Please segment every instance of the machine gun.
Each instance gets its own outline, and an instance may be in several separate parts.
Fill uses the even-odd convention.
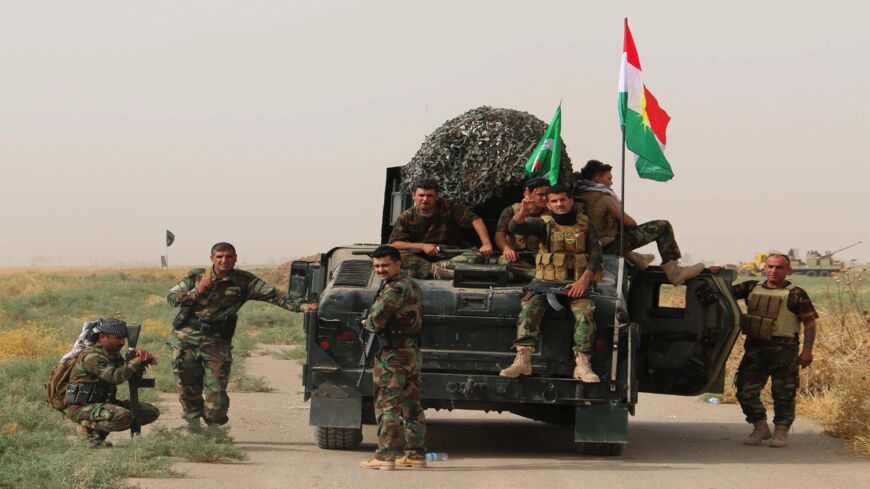
[[[151,362],[146,362],[141,364],[134,375],[128,380],[130,409],[133,418],[130,430],[132,438],[141,434],[141,416],[138,393],[138,388],[155,388],[155,380],[152,378],[144,379],[145,367]],[[135,357],[142,325],[127,325],[128,339],[128,348],[125,359],[128,362]]]

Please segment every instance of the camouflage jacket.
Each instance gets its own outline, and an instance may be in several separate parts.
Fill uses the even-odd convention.
[[[799,287],[795,287],[790,290],[787,301],[787,308],[799,318],[803,322],[820,317],[819,316],[805,290]],[[734,295],[737,300],[747,300],[754,287],[760,284],[767,289],[767,280],[761,282],[755,281],[745,281],[732,286],[732,290]],[[784,286],[787,286],[791,283],[787,281]]]
[[[118,385],[130,379],[137,372],[137,366],[131,362],[125,362],[122,356],[118,354],[111,355],[98,345],[85,348],[78,354],[74,365],[71,371],[69,380],[70,384],[103,384]]]
[[[500,215],[496,227],[496,232],[501,232],[507,234],[509,237],[508,242],[515,251],[520,251],[520,249],[524,249],[537,250],[537,246],[531,247],[520,248],[513,237],[515,233],[512,233],[509,229],[509,225],[515,215],[514,204],[505,208]],[[543,214],[547,209],[543,209],[536,214],[530,214],[528,218],[536,218]]]
[[[426,217],[421,215],[416,206],[404,211],[397,219],[389,239],[390,244],[397,241],[420,243],[462,245],[467,239],[465,230],[472,228],[472,222],[480,217],[461,204],[447,201],[439,200],[436,205],[433,215]]]
[[[175,307],[192,307],[197,320],[214,322],[221,321],[237,314],[238,310],[249,300],[268,302],[293,312],[302,312],[302,307],[308,305],[300,299],[290,299],[287,295],[281,296],[275,286],[268,284],[250,272],[234,269],[227,278],[216,277],[215,283],[203,296],[196,291],[196,284],[204,277],[205,269],[200,268],[193,270],[181,281],[172,287],[167,297],[169,304]],[[182,340],[199,340],[203,335],[195,328],[185,326],[173,333]]]
[[[599,236],[596,226],[590,222],[586,232],[585,251],[588,256],[587,270],[591,271],[594,275],[601,268],[603,261],[602,247],[599,241]],[[525,219],[523,223],[518,223],[513,220],[510,221],[509,228],[511,232],[536,236],[543,242],[549,242],[549,226],[540,218],[529,217]]]
[[[365,323],[364,328],[369,331],[376,332],[386,329],[393,334],[396,341],[395,333],[407,337],[404,341],[407,346],[414,341],[407,338],[419,334],[421,330],[423,299],[421,287],[413,280],[403,276],[399,276],[384,283],[376,295]]]

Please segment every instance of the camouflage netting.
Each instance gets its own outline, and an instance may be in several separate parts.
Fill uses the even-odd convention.
[[[411,185],[418,180],[430,177],[439,183],[442,197],[460,202],[467,206],[477,206],[493,196],[501,196],[504,189],[520,187],[526,179],[524,166],[546,128],[547,124],[531,114],[515,110],[483,106],[469,111],[446,122],[427,137],[418,152],[402,170],[402,183],[405,190],[410,192]],[[572,167],[563,141],[561,151],[560,182],[571,183]]]

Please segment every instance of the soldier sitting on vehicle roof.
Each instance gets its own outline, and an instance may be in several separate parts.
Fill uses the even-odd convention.
[[[511,220],[521,209],[523,204],[520,202],[503,209],[498,221],[495,234],[495,245],[503,252],[499,259],[499,264],[506,265],[513,279],[532,280],[535,275],[535,255],[538,250],[538,238],[533,235],[526,235],[510,232],[508,228]],[[544,178],[536,177],[525,181],[523,194],[524,200],[530,201],[532,205],[529,212],[529,217],[540,217],[547,209],[546,193],[550,186],[550,182]]]
[[[420,278],[453,279],[453,268],[456,263],[479,263],[492,254],[492,246],[485,223],[481,218],[459,203],[439,200],[439,185],[432,180],[424,180],[414,184],[412,195],[415,205],[401,214],[396,221],[389,239],[389,244],[398,249],[406,252],[402,256],[402,265],[412,277]],[[474,229],[481,242],[479,253],[465,253],[447,259],[441,254],[445,252],[439,245],[463,246],[464,229]],[[438,258],[440,254],[442,258],[434,263],[422,257]],[[407,252],[418,252],[413,254]]]
[[[620,250],[620,222],[621,206],[619,200],[611,188],[613,183],[612,166],[596,160],[589,160],[579,174],[579,178],[575,182],[575,194],[578,200],[584,201],[586,214],[599,231],[604,253],[618,254]],[[656,220],[638,224],[630,215],[624,213],[624,246],[626,253],[652,242],[656,243],[662,259],[661,267],[672,284],[679,285],[703,272],[704,265],[700,263],[686,267],[678,266],[681,255],[671,224],[666,220]],[[626,258],[642,270],[655,258],[651,255],[627,254]]]

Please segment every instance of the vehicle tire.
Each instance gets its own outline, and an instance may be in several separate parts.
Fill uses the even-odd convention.
[[[607,443],[583,442],[576,444],[579,451],[584,455],[603,456],[617,456],[621,455],[625,444],[623,443]]]
[[[829,271],[821,271],[820,273],[819,271],[819,276],[824,277],[829,277],[831,276],[831,272]]]
[[[806,277],[807,276],[809,276],[813,277],[817,276],[817,272],[812,270],[805,272]]]
[[[316,429],[317,446],[322,449],[341,450],[351,450],[359,447],[362,441],[362,428],[348,428],[328,427],[318,426]]]

